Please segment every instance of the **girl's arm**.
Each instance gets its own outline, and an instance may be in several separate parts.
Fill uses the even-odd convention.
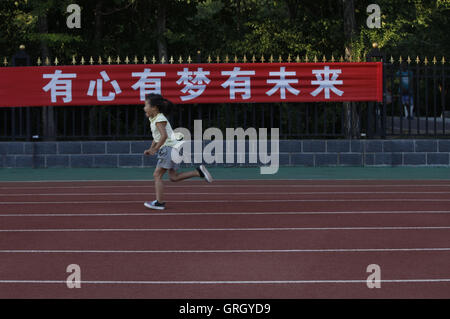
[[[160,133],[161,137],[158,143],[155,143],[157,144],[152,147],[157,151],[164,144],[168,137],[166,129],[166,126],[167,122],[159,122],[155,124]]]
[[[151,148],[145,151],[144,154],[149,155],[154,155],[165,142],[167,140],[168,136],[166,130],[166,126],[167,122],[159,122],[155,124],[160,133],[161,137],[159,141],[160,142],[155,143],[155,141],[152,142],[152,144]]]
[[[153,155],[151,154],[150,153],[151,149],[153,149],[155,144],[157,143],[153,140],[151,145],[150,148],[145,150],[144,153],[146,155]]]

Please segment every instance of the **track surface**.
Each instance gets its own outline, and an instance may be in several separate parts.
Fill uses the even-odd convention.
[[[164,211],[149,211],[142,202],[152,200],[154,191],[152,182],[133,181],[49,182],[0,182],[0,298],[291,298],[450,298],[450,181],[381,181],[350,180],[326,181],[260,180],[256,181],[218,181],[211,185],[198,181],[165,184],[168,209]],[[81,289],[68,289],[66,266],[77,263],[81,269]],[[381,272],[381,289],[369,289],[366,280],[370,274],[366,268],[372,264],[380,265]]]

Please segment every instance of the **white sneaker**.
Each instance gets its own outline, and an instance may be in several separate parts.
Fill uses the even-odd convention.
[[[160,203],[156,200],[152,201],[154,202],[146,202],[145,201],[144,206],[151,209],[161,210],[164,210],[165,208],[165,203]]]
[[[204,165],[200,165],[197,169],[199,172],[201,177],[206,179],[205,180],[209,183],[212,183],[213,179],[213,178],[209,172]]]

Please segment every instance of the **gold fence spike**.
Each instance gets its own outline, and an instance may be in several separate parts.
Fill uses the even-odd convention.
[[[192,62],[191,56],[189,54],[188,59],[189,60],[187,60],[189,64]]]
[[[283,56],[279,55],[278,62],[281,63],[282,63],[282,57]]]
[[[238,59],[236,55],[234,57],[234,63],[238,63]]]
[[[110,65],[112,62],[112,60],[110,56],[108,56],[107,61],[108,64]]]
[[[256,63],[256,59],[255,55],[252,55],[252,60],[251,58],[252,63]]]
[[[41,59],[39,56],[37,60],[37,64],[39,67],[42,63]]]
[[[126,56],[125,61],[126,64],[129,64],[130,61],[128,56]]]
[[[144,54],[144,56],[142,62],[145,64],[147,64],[148,60]]]
[[[59,63],[57,56],[54,61],[54,65],[56,65],[56,67]]]
[[[393,57],[394,56],[391,56],[390,61],[390,62],[392,65],[395,61]]]
[[[82,55],[80,62],[83,66],[85,64],[85,60],[83,56]]]
[[[410,64],[412,60],[411,60],[410,56],[408,56],[407,61],[408,64]]]
[[[220,58],[218,54],[216,58],[216,63],[220,63]]]
[[[262,64],[263,63],[265,62],[265,60],[264,55],[262,55],[260,60]]]
[[[139,61],[136,55],[134,57],[133,63],[134,61],[134,64],[137,64]]]
[[[169,61],[171,65],[172,63],[173,65],[174,60],[173,56],[171,56]]]
[[[164,56],[162,56],[161,60],[161,64],[165,64],[166,62],[166,57]]]
[[[317,63],[318,61],[317,57],[318,56],[314,55],[314,63]]]
[[[323,57],[322,62],[325,63],[327,62],[327,60],[324,54]]]
[[[155,64],[156,63],[156,59],[155,56],[152,56],[152,61],[151,59],[152,64]]]
[[[119,56],[117,56],[116,63],[119,64],[121,63],[121,60]]]
[[[400,56],[399,61],[400,65],[403,61],[403,60],[402,56]]]
[[[208,55],[207,62],[210,63],[212,62],[212,59],[210,55]]]
[[[434,55],[433,61],[432,61],[435,66],[437,64],[437,60],[435,56]]]
[[[289,53],[287,60],[288,63],[291,63],[292,59],[291,60],[291,56]]]
[[[420,63],[420,59],[419,56],[417,56],[415,61],[417,65],[418,64]]]
[[[94,63],[94,61],[92,55],[89,60],[89,62],[92,66]]]
[[[229,58],[227,54],[225,58],[225,63],[229,63]]]
[[[45,60],[45,65],[48,66],[51,64],[49,59],[47,56]]]
[[[443,55],[441,62],[442,65],[444,65],[446,61],[445,62],[445,58]]]
[[[272,63],[273,63],[274,60],[273,55],[270,55],[269,62]]]
[[[76,65],[77,61],[76,63],[75,55],[72,55],[72,59],[71,63],[72,65]]]
[[[3,62],[4,66],[7,66],[8,65],[8,61],[6,57],[4,57],[4,61]]]
[[[300,63],[301,61],[300,57],[298,54],[296,57],[296,63]]]
[[[341,54],[339,61],[340,62],[342,62],[340,63],[344,62],[344,59],[342,55]]]
[[[428,65],[428,61],[427,57],[425,57],[424,62],[425,65]]]
[[[353,62],[353,57],[351,54],[349,57],[349,61],[348,59],[349,62]]]
[[[98,57],[98,62],[96,62],[100,65],[104,64],[103,63],[103,61],[101,56]]]
[[[243,59],[243,63],[247,63],[248,61],[246,56],[244,53]]]
[[[331,62],[333,62],[334,64],[335,60],[335,59],[333,55],[331,57]]]
[[[183,63],[183,59],[182,56],[179,56],[178,62],[180,63],[178,64],[182,64]]]

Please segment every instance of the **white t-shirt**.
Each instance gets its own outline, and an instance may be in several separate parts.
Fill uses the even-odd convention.
[[[149,118],[150,124],[151,129],[153,138],[156,143],[160,141],[161,137],[161,135],[157,127],[156,128],[156,123],[162,122],[166,122],[167,123],[165,129],[166,127],[167,136],[168,136],[165,142],[162,146],[169,146],[173,147],[177,142],[175,138],[175,136],[171,126],[164,114],[160,113],[159,113],[153,118]]]

